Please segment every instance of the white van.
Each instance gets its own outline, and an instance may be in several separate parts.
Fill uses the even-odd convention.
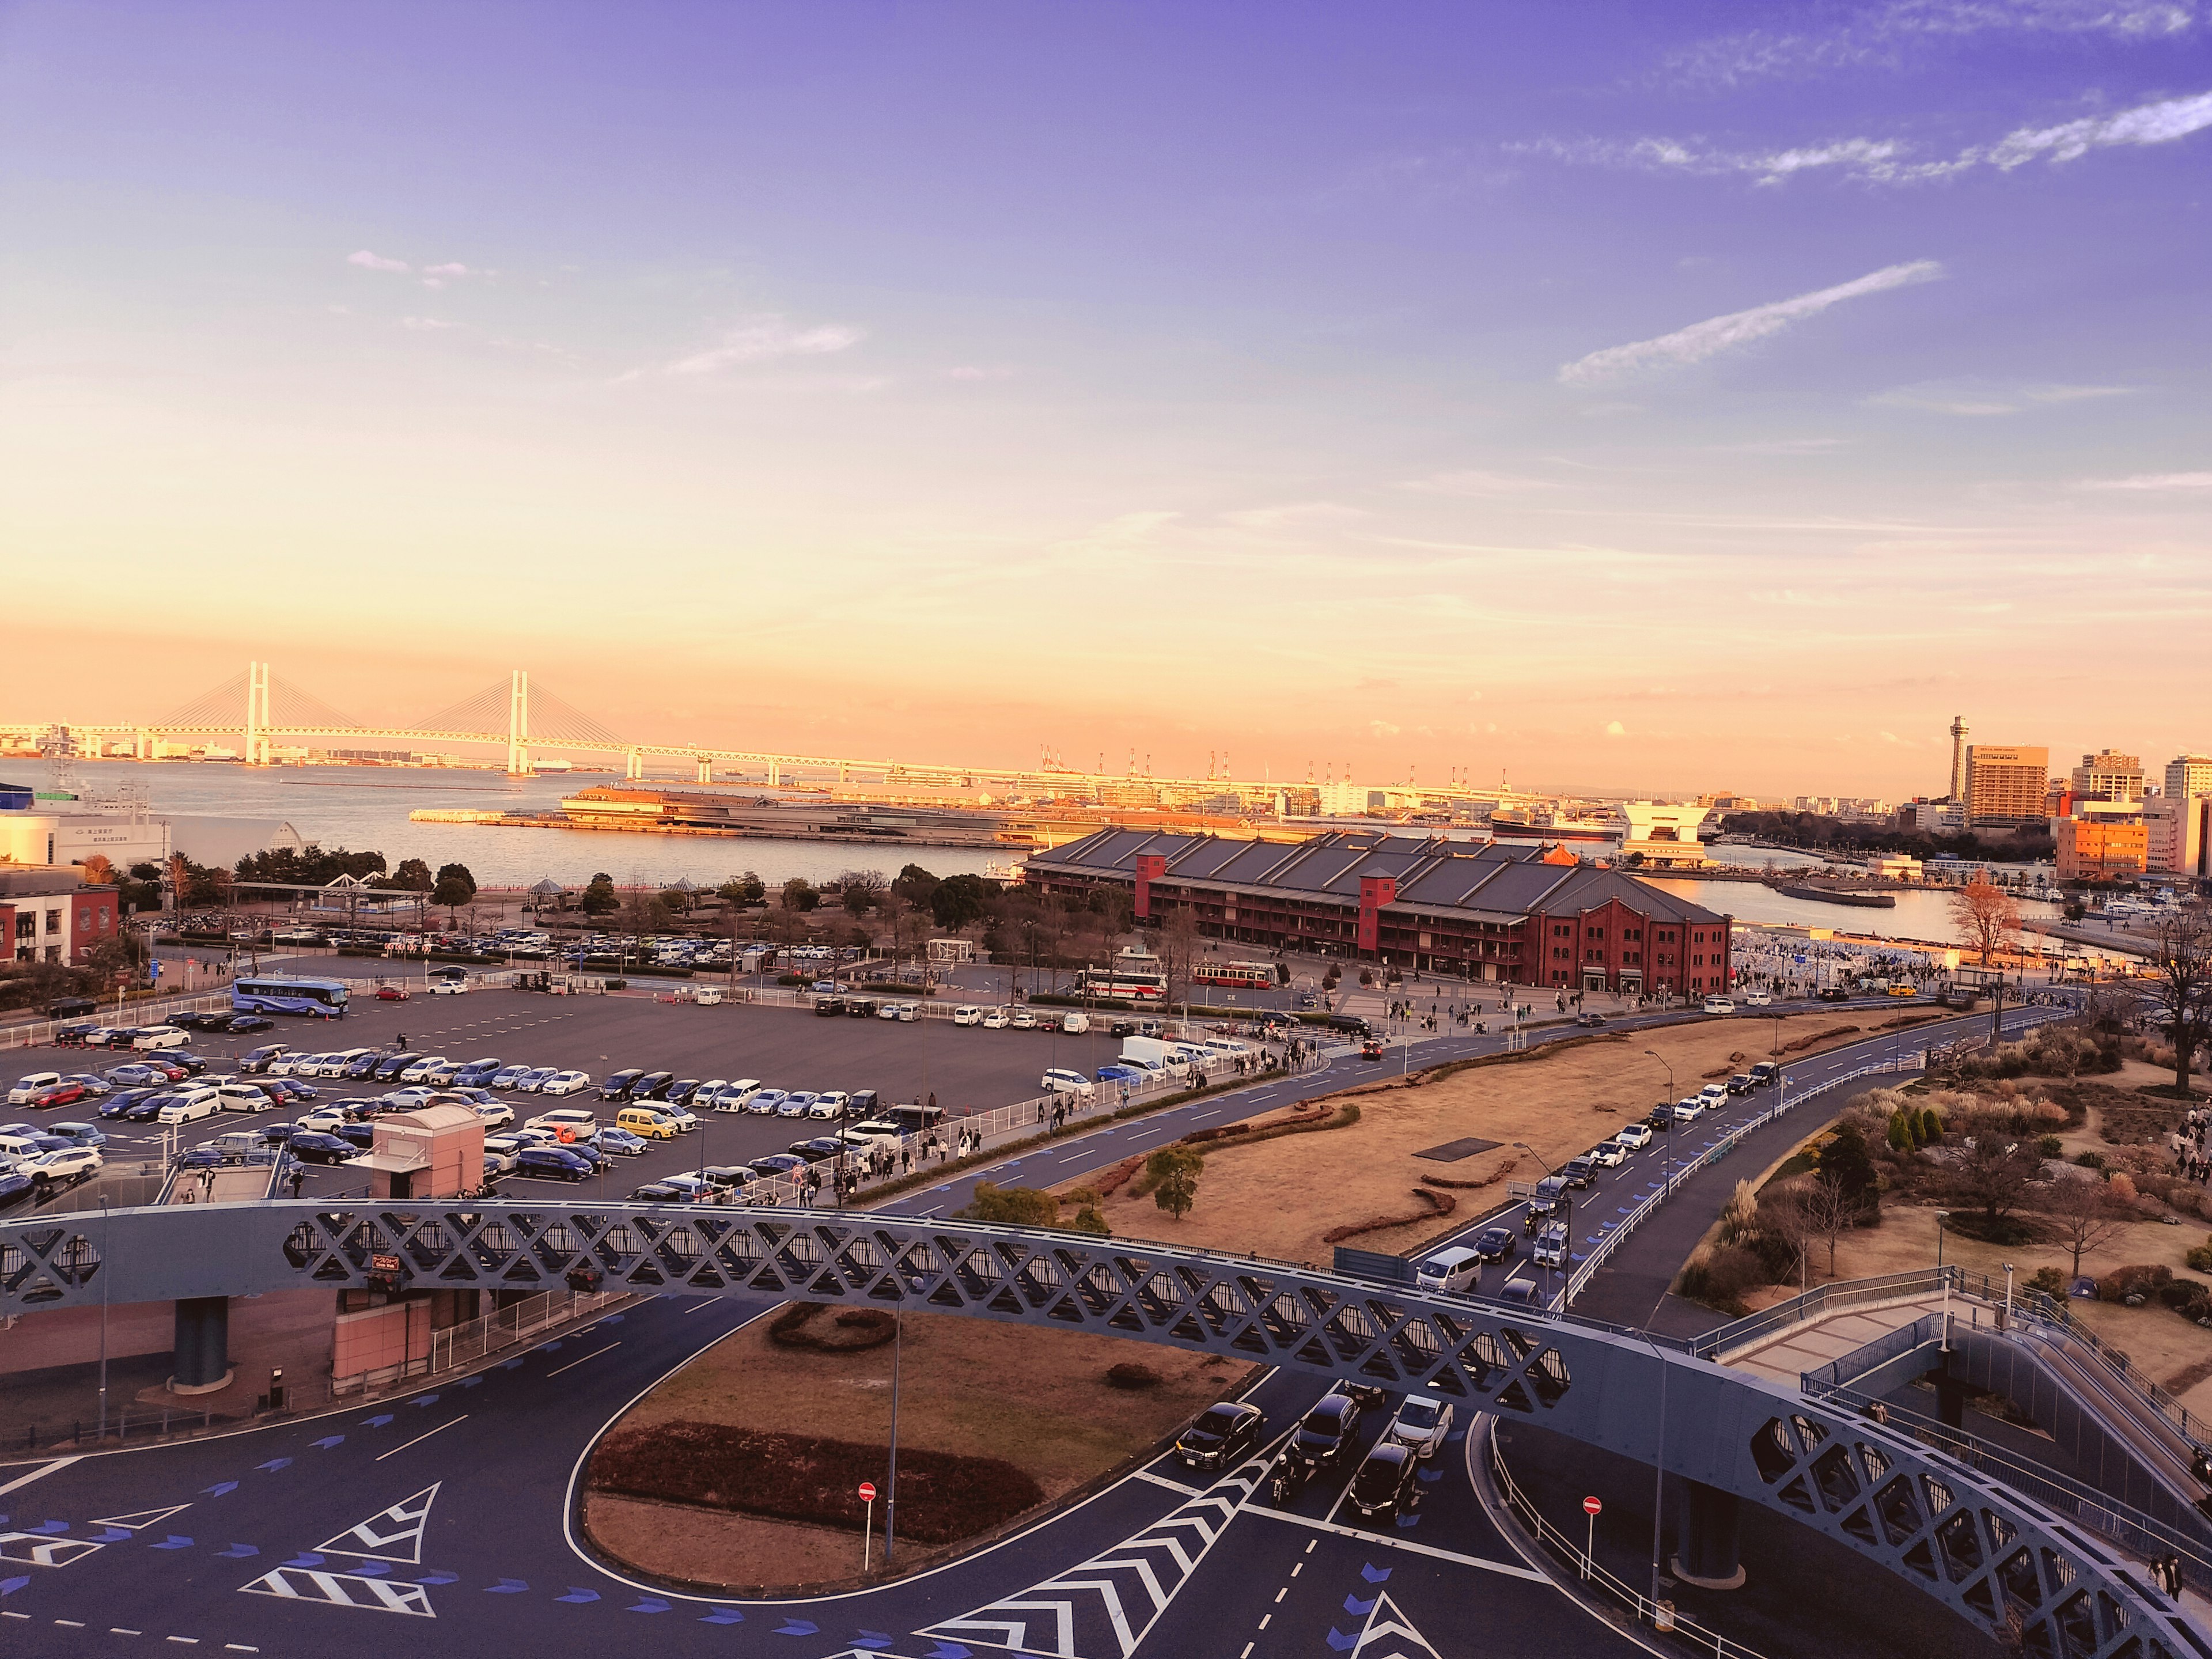
[[[1071,1012],[1063,1016],[1061,1029],[1066,1034],[1085,1034],[1090,1030],[1090,1019],[1088,1014],[1079,1012]]]
[[[1481,1260],[1472,1249],[1455,1246],[1437,1252],[1416,1264],[1416,1286],[1425,1291],[1452,1292],[1472,1291],[1480,1284]]]
[[[979,1006],[962,1006],[955,1008],[951,1022],[957,1026],[981,1026],[984,1017],[983,1011]]]
[[[39,1072],[22,1076],[7,1092],[6,1104],[19,1105],[26,1103],[40,1091],[60,1081],[60,1073],[54,1072]]]

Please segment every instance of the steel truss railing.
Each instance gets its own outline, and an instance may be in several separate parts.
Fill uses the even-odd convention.
[[[1470,1409],[1510,1414],[1786,1514],[1871,1559],[1986,1631],[2018,1631],[2052,1659],[2212,1659],[2212,1645],[2133,1565],[2075,1523],[1905,1435],[1641,1338],[1526,1310],[1199,1250],[984,1224],[805,1211],[702,1212],[690,1206],[301,1200],[0,1223],[0,1313],[315,1287],[552,1289],[696,1293],[847,1302],[1097,1333],[1407,1389],[1431,1389]],[[1663,1373],[1676,1423],[1697,1426],[1656,1443],[1653,1411]]]

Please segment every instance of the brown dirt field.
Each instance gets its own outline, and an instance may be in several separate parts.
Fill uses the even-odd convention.
[[[1418,1210],[1411,1194],[1425,1174],[1462,1180],[1481,1179],[1518,1158],[1514,1179],[1534,1179],[1542,1170],[1512,1144],[1524,1140],[1554,1167],[1640,1117],[1659,1102],[1694,1091],[1704,1074],[1725,1066],[1740,1070],[1765,1058],[1775,1040],[1774,1021],[1738,1018],[1661,1030],[1615,1035],[1521,1062],[1472,1066],[1437,1082],[1410,1087],[1377,1083],[1358,1095],[1363,1119],[1352,1127],[1278,1139],[1248,1148],[1210,1148],[1194,1209],[1179,1224],[1149,1196],[1112,1195],[1103,1212],[1115,1236],[1213,1248],[1326,1266],[1334,1257],[1322,1235],[1343,1224]],[[1358,1248],[1399,1253],[1485,1209],[1504,1194],[1500,1189],[1455,1194],[1462,1201],[1449,1224],[1428,1218],[1358,1237]],[[1449,1164],[1414,1158],[1419,1150],[1469,1135],[1498,1141],[1498,1149]],[[1856,1023],[1827,1012],[1783,1020],[1783,1042]],[[1673,1067],[1673,1094],[1663,1066],[1643,1052],[1649,1048]]]
[[[1151,1449],[1198,1412],[1235,1390],[1249,1368],[1097,1334],[1004,1326],[953,1316],[910,1314],[905,1321],[901,1375],[900,1445],[1008,1460],[1032,1474],[1049,1504]],[[653,1389],[621,1420],[628,1427],[683,1418],[850,1439],[888,1438],[892,1348],[845,1354],[790,1349],[770,1342],[763,1319],[731,1335]],[[586,1503],[586,1528],[602,1550],[659,1577],[746,1589],[763,1584],[763,1563],[774,1563],[775,1589],[857,1577],[861,1510],[856,1498],[852,1532],[596,1495]],[[1109,1366],[1128,1360],[1147,1364],[1164,1379],[1159,1387],[1135,1393],[1108,1388],[1103,1377]],[[969,1547],[965,1542],[931,1554],[902,1551],[901,1571]]]

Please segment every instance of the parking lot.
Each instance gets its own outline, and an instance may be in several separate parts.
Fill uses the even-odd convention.
[[[957,1027],[946,1022],[817,1018],[810,1010],[730,1004],[712,1007],[657,1002],[648,995],[562,996],[494,988],[453,997],[417,994],[404,1002],[379,1002],[358,993],[349,1016],[339,1022],[278,1016],[274,1030],[243,1036],[196,1033],[189,1051],[208,1060],[208,1075],[234,1072],[238,1057],[274,1041],[308,1053],[389,1045],[468,1061],[484,1058],[587,1072],[597,1081],[627,1067],[672,1071],[678,1079],[755,1079],[780,1090],[876,1090],[884,1103],[936,1100],[951,1119],[1036,1097],[1042,1072],[1054,1066],[1093,1073],[1118,1053],[1121,1041],[1105,1034]],[[701,1114],[701,1129],[635,1157],[615,1157],[593,1186],[617,1196],[642,1183],[706,1164],[740,1164],[829,1131],[836,1126],[726,1111]],[[109,1137],[101,1151],[112,1165],[158,1157],[162,1133],[151,1124],[102,1122],[89,1099],[46,1112],[0,1106],[0,1120],[40,1124],[46,1120],[95,1122]],[[40,1072],[102,1073],[141,1057],[119,1050],[45,1048],[15,1050],[4,1081]],[[248,1114],[226,1111],[182,1127],[180,1145],[186,1149],[232,1130],[295,1120],[310,1108],[306,1104]],[[599,1103],[596,1091],[561,1098],[506,1092],[518,1123],[554,1106],[591,1105],[610,1123],[617,1107]],[[396,1085],[309,1078],[318,1105],[375,1096]],[[358,1189],[362,1173],[342,1166],[312,1167],[307,1194]],[[567,1184],[507,1176],[501,1188],[520,1194],[564,1190]]]

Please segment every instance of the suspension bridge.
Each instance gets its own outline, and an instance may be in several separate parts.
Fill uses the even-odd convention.
[[[1128,773],[1083,772],[1048,763],[1030,768],[908,762],[880,757],[829,757],[641,740],[617,732],[532,680],[524,668],[412,723],[374,724],[355,718],[271,672],[268,663],[255,663],[156,720],[118,723],[0,720],[0,737],[64,752],[93,744],[98,752],[114,752],[118,739],[128,742],[132,758],[155,758],[165,740],[235,738],[239,759],[247,765],[270,765],[279,740],[316,739],[331,746],[388,743],[459,744],[504,748],[508,774],[528,775],[536,754],[619,754],[629,780],[643,779],[648,759],[691,762],[697,783],[713,783],[718,775],[763,781],[770,787],[800,780],[1057,791],[1127,783],[1139,779],[1133,763]],[[1164,789],[1267,791],[1266,783],[1155,778],[1146,774],[1140,781]]]

